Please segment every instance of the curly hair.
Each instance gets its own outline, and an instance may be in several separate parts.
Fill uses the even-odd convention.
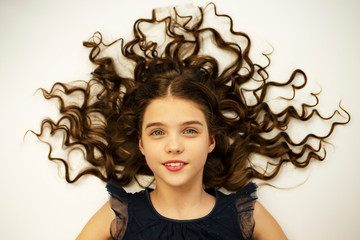
[[[80,149],[89,165],[71,178],[71,165],[68,159],[52,156],[53,148],[50,142],[49,159],[62,162],[65,168],[65,178],[71,184],[84,175],[91,174],[106,182],[113,178],[124,187],[141,175],[153,176],[139,149],[138,140],[141,135],[142,117],[147,106],[154,99],[170,95],[191,100],[199,104],[207,119],[210,133],[216,139],[216,147],[208,156],[204,171],[203,184],[209,187],[222,187],[231,191],[239,189],[252,179],[270,180],[276,176],[284,163],[290,163],[299,168],[304,168],[313,160],[323,160],[326,155],[324,144],[337,125],[344,125],[350,121],[350,115],[340,106],[347,115],[346,121],[332,121],[330,130],[324,135],[309,133],[300,142],[295,142],[287,131],[290,121],[297,120],[305,122],[317,116],[324,120],[332,120],[340,112],[336,109],[331,116],[323,117],[316,108],[318,101],[317,94],[311,94],[316,101],[315,105],[302,103],[300,112],[290,103],[295,96],[296,91],[305,87],[307,80],[305,73],[299,69],[293,71],[288,81],[282,83],[270,81],[266,68],[270,65],[269,55],[264,54],[269,63],[264,66],[253,62],[250,57],[251,41],[247,34],[234,30],[232,18],[224,14],[218,14],[214,4],[210,4],[203,8],[197,8],[192,15],[182,16],[175,7],[164,18],[159,18],[155,9],[149,19],[140,18],[135,23],[133,29],[133,38],[129,41],[119,39],[109,44],[105,43],[101,34],[97,32],[83,45],[91,49],[89,59],[96,67],[90,81],[54,84],[50,91],[41,89],[45,99],[58,99],[61,117],[57,121],[47,118],[42,121],[40,132],[35,134],[41,139],[46,129],[50,129],[51,136],[61,131],[63,135],[63,147],[72,151]],[[293,92],[292,98],[286,99],[290,104],[279,112],[273,111],[267,101],[268,90],[273,87],[290,87]],[[222,19],[228,22],[228,30],[223,26],[219,29],[206,22],[210,13],[214,14],[213,19]],[[153,40],[149,26],[161,26],[163,36],[159,41]],[[252,159],[255,155],[265,156],[266,168],[262,170],[255,166]],[[105,56],[108,49],[122,57]],[[305,81],[299,86],[294,83],[299,76]],[[309,142],[314,139],[318,141],[316,148]],[[215,52],[221,52],[225,57],[216,56]],[[247,87],[252,82],[256,87]],[[125,74],[129,68],[131,74]],[[265,135],[271,133],[271,138]]]

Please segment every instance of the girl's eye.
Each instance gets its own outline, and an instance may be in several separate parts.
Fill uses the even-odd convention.
[[[198,132],[196,130],[192,129],[188,129],[183,132],[186,134],[195,134]]]
[[[158,135],[163,135],[163,132],[160,130],[156,130],[152,132],[151,131],[151,135],[160,136]]]

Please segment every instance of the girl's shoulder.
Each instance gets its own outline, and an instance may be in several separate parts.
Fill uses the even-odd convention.
[[[233,210],[236,214],[235,219],[236,224],[240,229],[243,239],[251,239],[255,228],[254,211],[257,198],[257,194],[256,193],[257,189],[257,185],[253,182],[249,182],[249,183],[234,193],[229,194],[225,194],[219,191],[218,192],[219,197],[224,199],[222,203]]]
[[[255,183],[251,182],[249,182],[249,183],[235,193],[236,205],[236,207],[239,213],[246,211],[254,210],[255,200],[257,200],[257,196],[256,192],[257,190],[257,186]]]

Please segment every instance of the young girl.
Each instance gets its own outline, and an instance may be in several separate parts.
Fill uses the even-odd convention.
[[[168,16],[159,17],[154,10],[151,19],[139,19],[134,26],[134,38],[129,41],[118,40],[108,45],[103,43],[101,34],[97,33],[84,45],[91,48],[90,59],[97,66],[90,82],[67,84],[57,82],[49,92],[42,90],[46,99],[59,98],[61,118],[56,122],[46,118],[42,123],[39,138],[47,127],[53,133],[64,132],[64,146],[72,150],[82,150],[90,166],[78,173],[74,179],[70,178],[69,162],[65,159],[53,157],[51,147],[49,159],[64,162],[67,181],[71,183],[88,174],[94,175],[106,182],[111,198],[86,224],[77,239],[286,239],[285,235],[275,220],[256,199],[256,184],[249,182],[255,178],[266,180],[275,178],[284,163],[291,163],[297,167],[306,167],[312,159],[324,160],[322,143],[332,133],[335,126],[346,122],[333,122],[330,131],[323,136],[310,133],[299,142],[293,141],[286,129],[292,119],[306,121],[315,116],[326,119],[319,114],[313,105],[302,103],[300,111],[290,104],[295,97],[295,91],[306,86],[306,74],[296,69],[286,83],[269,82],[266,67],[253,63],[249,56],[250,40],[246,34],[234,30],[230,16],[217,14],[215,6],[211,5],[203,9],[199,8],[185,15],[174,9]],[[274,112],[266,101],[271,87],[281,87],[292,86],[294,96],[288,100],[290,105],[280,111]],[[139,175],[154,176],[155,187],[134,194],[128,193],[122,188],[137,179]],[[253,158],[258,156],[264,156],[264,170]],[[219,27],[211,23],[213,19],[227,20],[227,25],[223,23]],[[223,188],[235,193],[223,194],[218,188]],[[303,77],[303,84],[296,85],[294,80]],[[317,146],[311,143],[314,139],[319,141]],[[163,35],[156,34],[159,26]],[[112,49],[120,45],[120,50]]]

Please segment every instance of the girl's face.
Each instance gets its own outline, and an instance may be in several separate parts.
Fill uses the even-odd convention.
[[[206,119],[204,114],[195,102],[175,97],[170,96],[168,97],[155,99],[148,105],[144,113],[142,129],[142,135],[139,141],[139,147],[155,177],[157,186],[165,185],[175,187],[185,186],[188,184],[202,184],[203,172],[208,153],[214,149],[215,145],[214,137],[210,136],[209,133]]]

